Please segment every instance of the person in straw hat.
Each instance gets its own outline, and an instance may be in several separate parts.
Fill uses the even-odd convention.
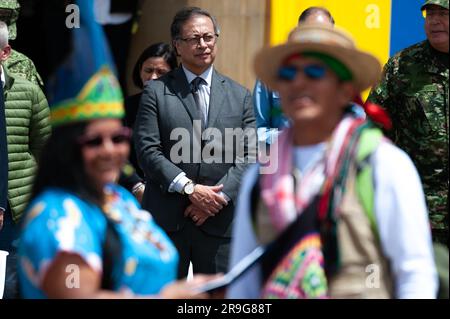
[[[357,118],[347,110],[352,98],[378,81],[381,71],[379,61],[370,54],[357,49],[351,37],[344,31],[322,25],[303,25],[293,30],[286,44],[263,49],[256,55],[254,67],[257,76],[280,94],[283,111],[292,120],[292,126],[281,133],[270,153],[270,166],[278,166],[275,172],[267,173],[262,164],[251,167],[244,178],[239,197],[233,233],[231,265],[235,264],[259,245],[268,247],[260,262],[228,288],[227,297],[235,298],[435,298],[437,289],[437,277],[434,262],[424,196],[416,169],[408,156],[388,141],[370,121]]]

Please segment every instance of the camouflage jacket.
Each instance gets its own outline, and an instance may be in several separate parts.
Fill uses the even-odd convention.
[[[368,100],[379,104],[386,108],[392,118],[393,128],[389,135],[397,145],[407,152],[417,167],[422,180],[429,210],[434,237],[440,241],[445,237],[445,243],[448,239],[448,195],[449,179],[448,170],[449,148],[449,112],[448,107],[449,85],[449,68],[439,58],[428,42],[424,41],[403,50],[390,59],[385,66],[382,81],[372,90]]]
[[[34,64],[31,59],[16,50],[12,50],[9,58],[4,62],[6,66],[11,74],[15,74],[33,83],[38,85],[42,89],[44,85],[42,79],[38,73]]]

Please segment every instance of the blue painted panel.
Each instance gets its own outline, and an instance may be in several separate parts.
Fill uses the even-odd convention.
[[[391,27],[390,56],[407,47],[423,40],[426,39],[424,28],[424,19],[420,10],[420,8],[426,0],[392,0],[391,19]]]

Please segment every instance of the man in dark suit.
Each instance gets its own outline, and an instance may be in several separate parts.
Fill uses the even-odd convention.
[[[219,29],[215,20],[208,12],[196,7],[183,9],[176,14],[171,25],[171,33],[173,44],[180,58],[181,66],[157,80],[151,82],[144,90],[135,126],[135,138],[138,160],[148,180],[142,204],[144,208],[149,210],[157,221],[167,232],[180,253],[179,277],[186,277],[190,261],[195,273],[210,273],[225,272],[227,268],[234,209],[242,174],[248,164],[256,159],[256,135],[251,94],[248,90],[216,71],[213,64],[217,51],[217,41]]]

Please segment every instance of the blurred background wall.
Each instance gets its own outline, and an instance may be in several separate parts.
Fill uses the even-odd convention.
[[[253,88],[255,79],[252,70],[252,59],[257,50],[263,46],[265,38],[266,25],[268,25],[267,6],[268,1],[264,0],[172,0],[162,1],[146,0],[141,9],[138,28],[133,36],[128,63],[128,77],[130,81],[128,87],[130,92],[135,89],[131,84],[131,71],[139,55],[149,44],[160,41],[170,43],[170,25],[173,17],[178,10],[184,6],[197,6],[205,9],[215,16],[221,29],[218,45],[219,49],[215,65],[219,71],[249,88]]]
[[[132,0],[111,0],[116,11],[127,10],[135,6],[123,4],[132,2],[136,4],[129,42],[124,38],[113,39],[128,53],[128,58],[123,62],[126,66],[124,73],[126,94],[133,94],[137,90],[131,83],[131,72],[137,58],[144,48],[153,43],[160,41],[170,43],[170,24],[175,13],[184,6],[199,6],[207,10],[216,17],[221,28],[219,40],[219,52],[215,65],[220,71],[252,90],[255,82],[252,60],[256,51],[265,45],[275,45],[285,41],[290,30],[296,26],[299,14],[308,6],[323,6],[330,10],[336,21],[337,26],[345,28],[354,36],[359,47],[370,51],[377,56],[383,65],[390,56],[402,49],[426,38],[423,29],[424,20],[419,9],[425,0]],[[12,46],[32,58],[38,70],[45,80],[64,56],[64,51],[68,51],[67,38],[67,29],[64,23],[66,17],[65,6],[74,0],[19,0],[22,8],[17,24],[18,32],[17,39],[12,42]],[[40,44],[36,47],[36,36]]]

